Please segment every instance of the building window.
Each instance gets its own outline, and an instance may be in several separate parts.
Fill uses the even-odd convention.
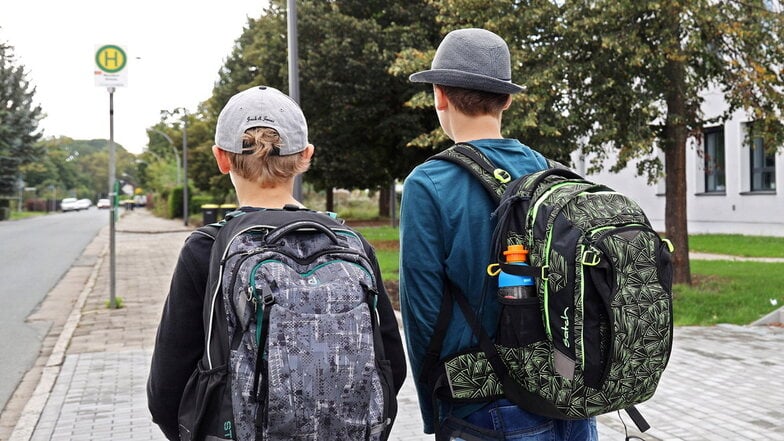
[[[705,192],[725,192],[726,188],[725,179],[725,152],[723,126],[715,128],[707,129],[703,132],[704,144],[704,164]]]
[[[750,191],[775,191],[775,152],[766,152],[762,137],[755,137],[752,139],[750,165],[751,184]]]

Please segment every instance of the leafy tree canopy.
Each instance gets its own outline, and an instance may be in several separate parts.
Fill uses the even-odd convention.
[[[33,145],[42,136],[38,131],[38,123],[43,116],[41,108],[33,102],[35,91],[28,80],[24,67],[16,62],[12,47],[0,41],[0,195],[15,194],[20,167],[36,159],[40,153]]]
[[[405,47],[430,47],[438,37],[434,26],[432,9],[423,1],[384,2],[376,1],[302,1],[298,3],[299,63],[301,105],[309,123],[309,138],[316,147],[316,155],[306,179],[318,188],[329,188],[335,186],[373,188],[403,177],[428,154],[405,148],[407,141],[423,131],[428,131],[437,125],[434,114],[403,106],[417,90],[416,86],[387,72],[398,51]],[[287,92],[288,76],[285,1],[275,0],[259,19],[250,21],[222,70],[211,100],[205,105],[213,119],[231,95],[252,85],[266,84]]]
[[[48,188],[56,189],[56,194],[90,199],[94,201],[100,196],[108,194],[108,168],[109,158],[108,147],[109,141],[100,139],[88,140],[76,140],[66,137],[45,138],[37,143],[34,148],[40,153],[36,160],[20,167],[27,187],[37,187],[40,196],[54,197],[48,192]],[[139,185],[136,156],[128,152],[120,145],[115,144],[117,178]]]

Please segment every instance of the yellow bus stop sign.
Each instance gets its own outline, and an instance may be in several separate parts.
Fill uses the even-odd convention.
[[[126,65],[127,61],[127,56],[123,49],[115,45],[104,45],[97,50],[95,59],[98,68],[104,72],[112,74],[120,72]]]

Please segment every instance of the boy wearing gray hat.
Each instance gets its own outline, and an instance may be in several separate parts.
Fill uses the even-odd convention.
[[[461,167],[445,161],[428,161],[414,169],[405,181],[400,218],[400,299],[409,357],[414,378],[419,380],[442,303],[444,289],[449,286],[464,293],[485,330],[491,334],[496,330],[499,309],[494,286],[487,281],[486,264],[491,261],[491,239],[496,220],[490,215],[497,207],[477,179]],[[442,128],[455,143],[465,142],[474,145],[495,164],[507,171],[515,178],[547,168],[547,162],[542,155],[514,139],[507,139],[501,134],[502,114],[511,104],[511,95],[523,89],[511,81],[511,61],[507,44],[497,35],[484,29],[462,29],[448,33],[438,48],[430,69],[410,75],[410,81],[433,84],[436,111]],[[436,401],[422,380],[416,382],[425,433],[436,433],[436,439],[519,440],[598,440],[594,419],[569,421],[555,420],[527,412],[508,400],[447,406]],[[452,315],[441,347],[440,358],[460,352],[476,345],[471,328],[459,310]]]
[[[241,210],[247,212],[297,207],[304,208],[293,196],[294,178],[308,170],[315,147],[308,142],[307,124],[301,109],[290,97],[271,87],[256,86],[234,95],[221,111],[216,125],[215,144],[212,149],[219,171],[230,176]],[[181,403],[186,384],[205,353],[205,327],[202,314],[210,266],[211,251],[215,238],[207,230],[198,229],[186,239],[175,268],[158,330],[147,387],[148,405],[154,421],[169,440],[180,440],[181,429],[177,418],[194,403]],[[382,284],[375,287],[379,294],[376,312],[379,317],[379,326],[383,347],[391,365],[395,393],[399,390],[405,378],[405,360],[396,317]],[[238,439],[229,434],[226,439]]]

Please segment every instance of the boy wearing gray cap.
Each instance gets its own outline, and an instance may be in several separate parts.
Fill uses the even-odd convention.
[[[401,206],[400,239],[400,294],[404,328],[410,363],[415,379],[419,380],[426,376],[423,367],[447,286],[464,293],[485,330],[492,336],[497,326],[499,309],[494,286],[487,281],[486,266],[491,260],[491,239],[496,220],[490,215],[495,209],[495,204],[478,180],[460,166],[444,161],[428,161],[414,169],[405,181]],[[547,161],[542,155],[514,139],[507,139],[501,134],[502,114],[511,104],[511,95],[523,89],[511,81],[511,61],[507,44],[497,35],[484,29],[462,29],[448,33],[438,48],[430,69],[410,75],[410,81],[433,84],[436,111],[442,128],[455,143],[465,142],[474,145],[495,164],[507,171],[515,178],[547,168]],[[508,400],[447,406],[434,398],[423,381],[416,381],[425,433],[436,433],[436,439],[507,440],[598,440],[594,419],[569,421],[555,420],[527,412]],[[441,346],[440,358],[460,352],[476,345],[471,328],[458,309],[453,315]]]
[[[238,93],[229,100],[218,117],[213,152],[219,171],[230,176],[242,212],[248,212],[297,207],[304,208],[293,196],[294,178],[308,170],[315,147],[308,142],[307,124],[301,109],[290,97],[271,87],[257,86]],[[211,250],[216,238],[205,229],[198,229],[187,238],[178,259],[158,330],[147,387],[148,405],[154,421],[170,441],[182,439],[178,418],[196,404],[181,402],[186,384],[205,353],[205,327],[202,314],[209,273]],[[384,350],[391,365],[394,391],[399,391],[405,377],[405,360],[396,317],[379,277],[377,281],[379,327]],[[231,434],[225,439],[237,439]]]

